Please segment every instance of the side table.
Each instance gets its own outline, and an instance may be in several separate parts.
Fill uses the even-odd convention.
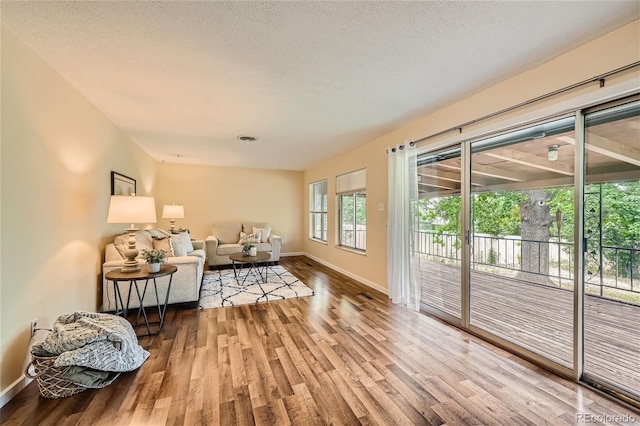
[[[162,329],[166,312],[171,286],[173,275],[177,270],[176,266],[164,264],[158,273],[149,273],[147,265],[142,265],[140,271],[129,273],[123,272],[120,270],[114,270],[105,274],[105,279],[114,283],[114,289],[116,310],[115,315],[124,315],[124,318],[128,318],[132,290],[135,288],[139,303],[138,310],[135,321],[132,325],[133,327],[142,326],[146,327],[147,333],[138,335],[138,337],[148,336],[158,334]],[[150,322],[144,305],[144,298],[148,288],[149,280],[152,280],[155,292],[156,304],[158,309],[159,321]],[[170,277],[163,305],[161,303],[158,294],[158,289],[156,279],[167,276]],[[118,282],[129,282],[129,289],[126,306],[124,305]],[[158,329],[152,333],[150,326],[158,324]],[[139,286],[141,281],[144,281],[144,286],[141,293]],[[139,322],[141,314],[143,318],[143,322]]]

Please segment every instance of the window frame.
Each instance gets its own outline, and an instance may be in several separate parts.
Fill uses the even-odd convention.
[[[347,192],[337,194],[338,216],[338,247],[343,248],[361,253],[366,253],[366,216],[367,212],[366,205],[366,190],[359,190]],[[350,224],[353,226],[354,236],[352,239],[353,243],[348,245],[343,239],[343,219],[342,215],[343,207],[343,197],[347,196],[353,197],[353,222]],[[364,201],[365,229],[361,231],[364,232],[364,247],[359,247],[357,234],[358,230],[357,228],[358,224],[357,215],[357,208],[358,198],[362,198]]]
[[[328,179],[324,179],[309,184],[309,239],[323,243],[327,243],[328,233]],[[320,234],[318,237],[316,230],[317,221],[316,220],[317,215],[320,215]],[[321,197],[319,210],[316,201],[317,194]],[[324,183],[324,191],[322,191],[323,185]]]

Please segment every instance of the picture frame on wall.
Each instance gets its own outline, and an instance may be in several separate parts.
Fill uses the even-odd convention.
[[[113,171],[111,171],[111,195],[135,195],[136,191],[136,180],[127,176],[121,174]]]

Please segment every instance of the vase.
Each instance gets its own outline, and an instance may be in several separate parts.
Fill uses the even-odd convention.
[[[152,273],[156,273],[160,271],[161,265],[160,263],[149,263],[148,266],[149,272]]]
[[[251,249],[250,247],[249,254],[250,256],[254,256],[254,258],[257,254],[257,249],[256,247],[252,247]]]

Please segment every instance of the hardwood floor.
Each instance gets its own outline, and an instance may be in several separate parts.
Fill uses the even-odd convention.
[[[471,324],[515,343],[571,369],[573,361],[573,292],[565,289],[532,284],[493,273],[471,271]],[[637,392],[640,384],[640,370],[637,365],[640,352],[640,306],[609,300],[586,293],[585,298],[585,371],[608,379]],[[460,317],[460,269],[437,262],[421,259],[422,298],[424,302],[456,317]]]
[[[585,387],[558,377],[490,344],[431,318],[391,304],[386,296],[333,271],[305,257],[290,257],[281,259],[281,264],[315,290],[315,296],[254,305],[206,310],[173,309],[168,312],[165,327],[160,335],[141,339],[139,343],[151,352],[151,357],[139,370],[121,375],[114,384],[104,389],[87,391],[68,398],[49,400],[40,397],[34,382],[0,410],[2,424],[110,425],[145,424],[211,425],[252,424],[280,425],[341,424],[557,425],[581,423],[576,415],[608,416],[608,420],[640,418],[640,414],[604,397]]]

